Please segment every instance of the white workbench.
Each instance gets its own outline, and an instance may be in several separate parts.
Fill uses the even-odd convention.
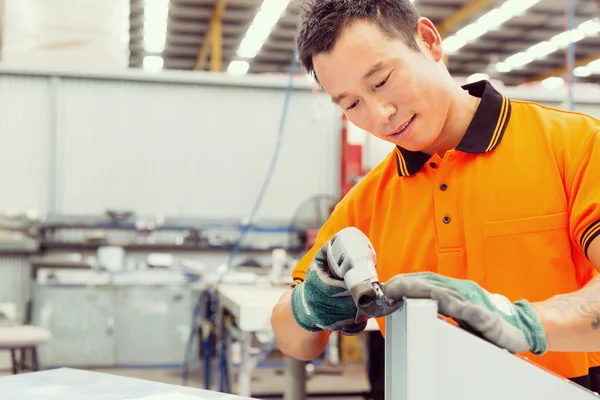
[[[251,375],[258,361],[256,355],[251,346],[252,335],[258,333],[270,340],[274,340],[270,318],[274,307],[284,293],[290,290],[290,285],[273,285],[266,281],[260,281],[255,284],[220,284],[217,289],[219,300],[219,316],[225,312],[233,317],[239,333],[235,339],[241,343],[241,361],[239,366],[238,389],[237,394],[244,396],[251,396]],[[366,330],[380,330],[374,319],[369,319]],[[285,392],[284,399],[296,398],[295,394]],[[293,374],[289,369],[291,364],[286,361],[286,374]],[[297,387],[297,383],[285,387],[288,388]],[[293,380],[294,376],[289,378]]]
[[[167,384],[88,371],[66,368],[6,376],[0,379],[0,399],[5,400],[143,400],[250,400],[252,399],[187,387]]]
[[[235,318],[237,327],[244,332],[261,332],[272,331],[270,320],[273,308],[285,292],[290,290],[290,285],[273,285],[263,282],[253,285],[220,284],[218,288],[219,299],[221,306],[229,312]],[[380,330],[374,319],[369,319],[366,330]]]

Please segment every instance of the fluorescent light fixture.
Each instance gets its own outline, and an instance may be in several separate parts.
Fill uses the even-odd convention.
[[[591,71],[587,66],[581,66],[583,67],[578,67],[573,70],[574,75],[577,77],[586,77],[590,76],[592,72]]]
[[[581,24],[578,28],[584,35],[588,36],[592,36],[597,35],[600,31],[600,19],[596,18],[596,19],[589,20]]]
[[[164,51],[166,39],[167,24],[169,4],[169,0],[146,0],[144,3],[144,9],[143,30],[144,34],[143,39],[145,51],[151,53],[160,53]]]
[[[286,9],[290,0],[264,0],[261,6],[240,45],[237,52],[237,56],[241,58],[254,58],[258,53],[269,36],[274,26],[275,26]]]
[[[457,36],[450,36],[443,40],[443,50],[448,54],[454,54],[461,48],[465,46],[467,42],[464,39]]]
[[[505,62],[513,69],[519,68],[533,61],[533,57],[530,54],[523,52],[512,55],[505,60]]]
[[[511,72],[511,70],[520,68],[536,60],[542,59],[559,50],[564,49],[571,44],[579,41],[587,37],[597,36],[600,32],[600,20],[596,19],[591,19],[583,23],[571,30],[564,31],[556,35],[547,41],[543,41],[532,46],[524,52],[521,52],[510,56],[503,61],[495,65],[496,71],[503,73]]]
[[[527,49],[525,52],[534,59],[541,59],[554,52],[558,50],[558,46],[549,41],[545,41],[536,44]]]
[[[587,64],[587,69],[588,67],[592,74],[600,74],[600,59],[598,59]]]
[[[484,73],[475,73],[467,78],[467,82],[470,83],[471,83],[483,80],[489,80],[489,75]]]
[[[541,82],[542,86],[549,90],[556,89],[564,85],[564,79],[560,77],[549,77]]]
[[[528,9],[539,2],[541,0],[514,0],[512,1],[508,1],[502,4],[499,8],[509,13],[509,14],[513,16],[520,16],[524,14]]]
[[[496,8],[485,14],[478,19],[476,22],[488,28],[488,30],[494,30],[504,23],[512,18],[514,16],[509,12],[500,8]]]
[[[470,24],[456,32],[455,36],[460,38],[467,42],[476,40],[476,39],[485,34],[488,30],[486,26],[478,22]]]
[[[496,71],[502,73],[507,73],[511,71],[513,69],[505,62],[500,62],[495,65],[495,67]]]
[[[541,0],[507,0],[500,6],[490,11],[479,18],[474,22],[464,27],[453,35],[447,37],[443,42],[443,48],[445,53],[449,54],[453,54],[469,43],[474,41],[488,32],[496,29],[507,21],[526,12],[530,8]]]
[[[143,68],[151,72],[156,72],[161,71],[164,65],[164,61],[162,57],[153,55],[155,56],[145,56],[143,60]]]
[[[234,75],[244,75],[248,72],[249,68],[249,64],[247,61],[239,60],[234,60],[229,64],[228,69],[228,73]]]

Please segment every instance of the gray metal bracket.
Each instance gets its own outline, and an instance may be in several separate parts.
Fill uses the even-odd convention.
[[[385,398],[389,400],[508,400],[529,400],[533,399],[556,400],[584,400],[599,399],[598,395],[566,379],[539,367],[439,318],[437,303],[431,300],[406,299],[403,308],[386,317],[385,364]]]

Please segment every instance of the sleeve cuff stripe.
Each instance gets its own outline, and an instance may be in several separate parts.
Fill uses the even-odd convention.
[[[580,244],[587,257],[587,251],[591,243],[600,233],[600,219],[593,223],[586,229],[581,237]]]
[[[294,278],[293,280],[292,287],[294,287],[298,285],[303,282],[303,279],[299,278]]]

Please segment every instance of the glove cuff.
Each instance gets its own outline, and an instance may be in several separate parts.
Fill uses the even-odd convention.
[[[546,335],[541,322],[535,310],[529,301],[525,300],[521,300],[514,303],[514,307],[518,310],[518,314],[520,318],[521,323],[528,328],[522,331],[526,334],[526,338],[530,346],[530,350],[533,354],[542,355],[546,353],[548,348]]]
[[[298,325],[305,330],[311,332],[318,332],[322,330],[318,327],[314,325],[310,316],[311,312],[307,303],[305,300],[304,291],[305,283],[300,283],[293,289],[291,297],[291,307],[293,316]]]

